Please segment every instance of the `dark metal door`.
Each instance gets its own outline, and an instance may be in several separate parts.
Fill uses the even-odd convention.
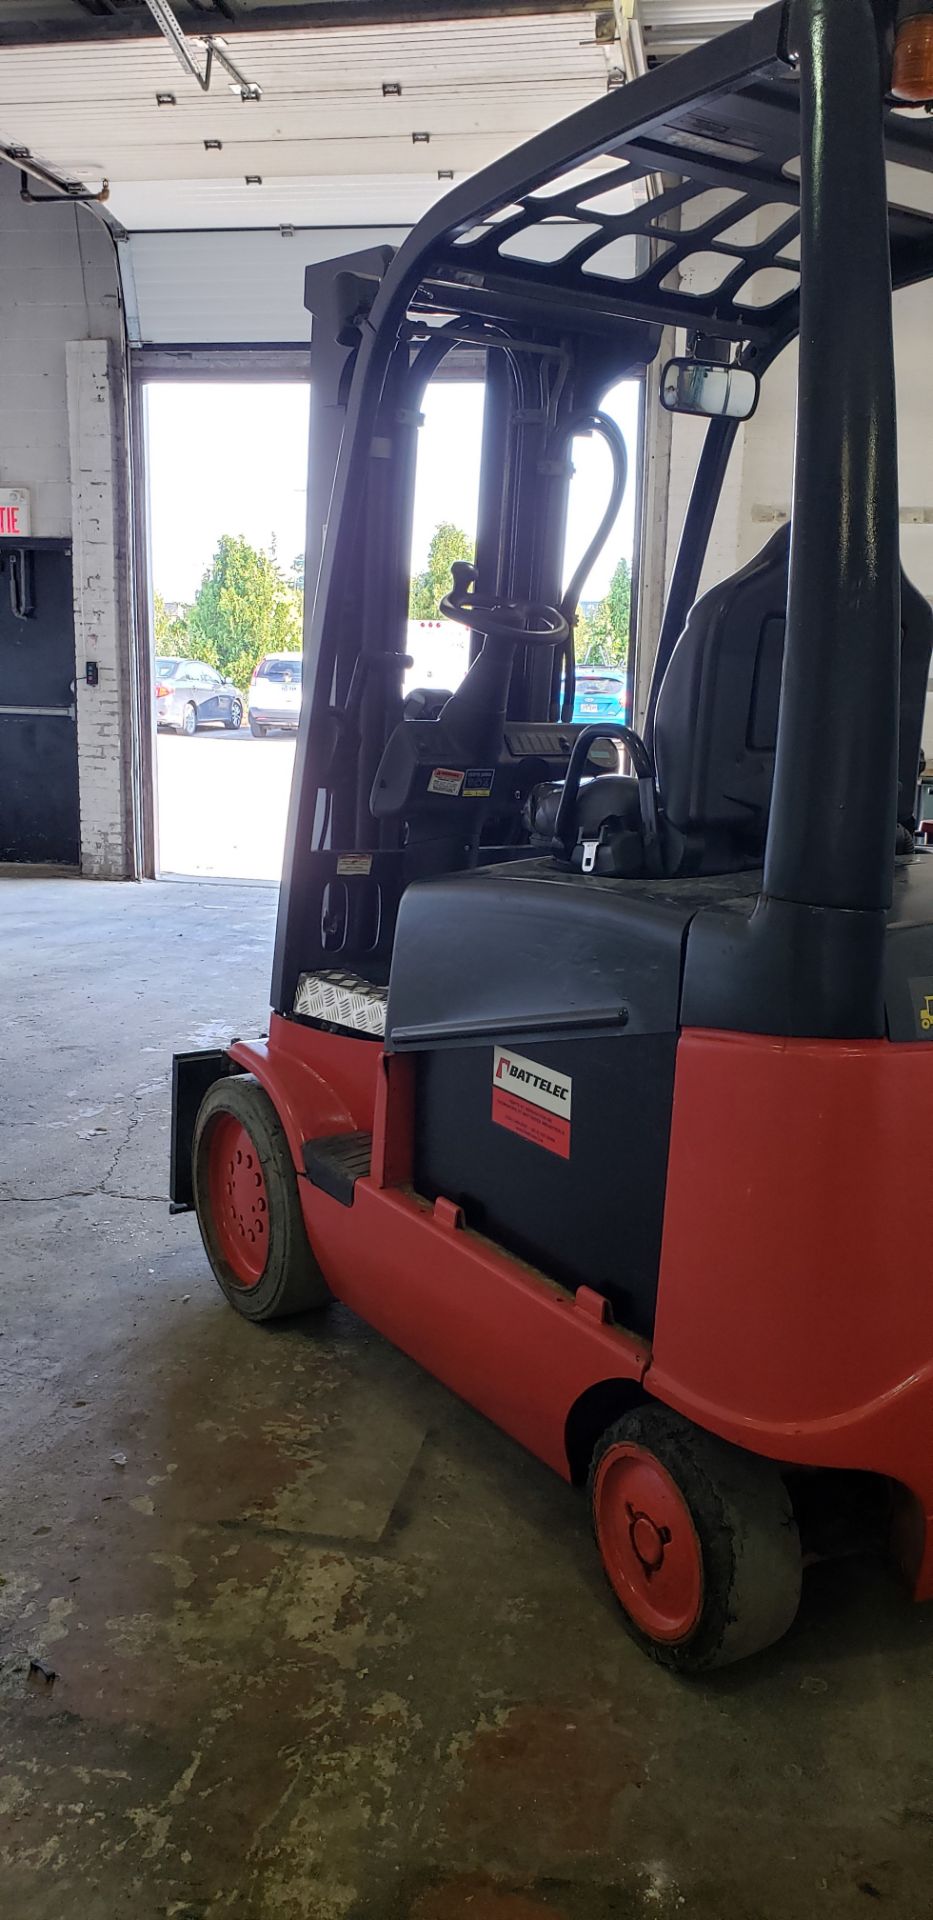
[[[75,690],[75,657],[71,545],[65,541],[33,540],[0,540],[0,862],[78,866],[80,857],[79,804]]]

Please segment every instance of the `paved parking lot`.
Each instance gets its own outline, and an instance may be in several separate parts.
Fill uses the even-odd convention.
[[[204,730],[191,739],[172,734],[158,734],[159,862],[161,873],[278,881],[280,877],[295,744],[294,737],[274,735],[254,740],[246,727],[235,735],[220,729]]]

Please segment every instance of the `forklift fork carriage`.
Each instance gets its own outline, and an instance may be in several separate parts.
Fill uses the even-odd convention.
[[[845,1471],[886,1490],[886,1532],[918,1598],[933,1597],[933,1294],[917,1280],[933,1223],[925,1188],[908,1174],[933,1087],[933,862],[914,850],[917,771],[933,636],[933,610],[900,569],[892,293],[933,278],[933,119],[909,110],[933,100],[933,8],[901,0],[791,0],[572,116],[444,196],[395,255],[378,249],[310,268],[312,418],[305,684],[276,937],[269,1038],[176,1059],[172,1201],[194,1206],[215,1275],[235,1308],[256,1321],[340,1299],[566,1478],[589,1483],[597,1543],[627,1627],[652,1657],[688,1673],[736,1659],[778,1638],[795,1615],[813,1490]],[[602,398],[623,377],[649,377],[669,328],[687,336],[663,383],[665,404],[709,417],[661,627],[642,726],[586,729],[574,722],[574,629],[587,574],[615,519],[626,484],[626,451]],[[459,566],[443,610],[471,628],[470,667],[458,689],[405,693],[407,578],[418,426],[425,385],[447,357],[485,369],[485,404],[475,566]],[[732,447],[775,358],[800,338],[793,518],[743,570],[698,598],[701,573]],[[595,430],[608,444],[614,481],[601,525],[569,586],[561,573],[574,436]]]

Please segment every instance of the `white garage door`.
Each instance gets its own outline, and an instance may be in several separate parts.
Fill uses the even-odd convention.
[[[267,230],[136,233],[120,247],[129,334],[133,345],[239,345],[304,343],[309,335],[303,297],[306,264],[379,245],[400,245],[406,228],[378,228]]]

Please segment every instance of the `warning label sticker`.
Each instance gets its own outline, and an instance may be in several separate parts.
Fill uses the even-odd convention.
[[[364,876],[371,874],[373,861],[371,853],[345,853],[338,854],[336,870],[338,876]]]
[[[492,1121],[566,1160],[570,1158],[572,1078],[498,1046],[493,1057]]]
[[[432,793],[443,794],[454,797],[459,796],[464,782],[464,771],[439,767],[433,770],[428,781],[428,791]]]

